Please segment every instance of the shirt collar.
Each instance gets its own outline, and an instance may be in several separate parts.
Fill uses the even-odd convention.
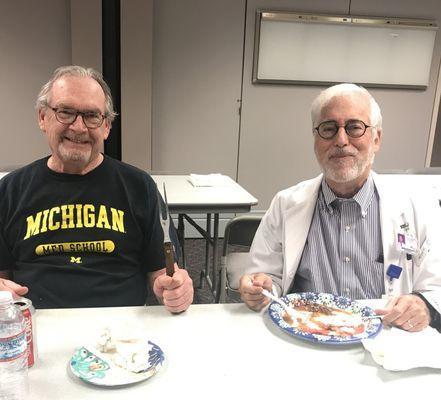
[[[362,215],[365,215],[374,195],[375,188],[371,172],[366,181],[360,189],[352,198],[346,199],[340,198],[333,192],[324,179],[322,181],[321,186],[321,190],[324,200],[326,207],[329,212],[333,213],[333,208],[332,203],[336,200],[352,200],[356,202],[360,207]]]

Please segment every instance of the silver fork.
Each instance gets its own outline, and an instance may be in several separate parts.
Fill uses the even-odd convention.
[[[163,187],[164,197],[164,201],[165,209],[163,214],[161,203],[161,196],[158,189],[157,192],[157,197],[160,221],[163,232],[163,243],[165,258],[166,274],[172,277],[174,273],[174,251],[173,244],[169,236],[170,222],[169,212],[165,184],[164,182]]]
[[[266,289],[262,289],[262,294],[267,297],[281,305],[284,310],[294,319],[295,319],[300,316],[299,315],[295,310],[282,300],[274,295]]]
[[[384,316],[383,315],[379,315],[373,314],[375,315],[363,316],[362,319],[365,320],[378,319],[382,320]]]

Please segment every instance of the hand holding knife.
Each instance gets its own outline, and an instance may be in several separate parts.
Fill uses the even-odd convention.
[[[164,184],[163,188],[165,209],[163,212],[161,205],[162,203],[161,195],[157,189],[158,205],[160,222],[163,230],[164,242],[164,249],[166,269],[166,275],[172,277],[174,273],[174,264],[175,260],[174,255],[174,247],[169,235],[170,221],[165,184]],[[165,218],[164,216],[164,212],[165,210]]]

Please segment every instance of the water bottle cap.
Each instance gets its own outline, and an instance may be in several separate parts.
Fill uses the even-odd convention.
[[[5,304],[12,303],[13,301],[13,297],[11,292],[7,291],[0,291],[0,304]]]

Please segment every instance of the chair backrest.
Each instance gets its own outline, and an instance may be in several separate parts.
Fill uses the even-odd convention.
[[[233,217],[227,224],[225,230],[220,275],[220,283],[218,301],[225,302],[227,293],[232,301],[237,301],[239,298],[237,291],[239,284],[239,280],[247,266],[249,257],[248,253],[256,231],[262,219],[262,215],[252,214],[247,214]]]
[[[250,247],[252,243],[255,233],[259,225],[263,215],[249,214],[241,215],[232,218],[227,224],[225,230],[223,246],[223,256],[226,256],[228,251],[228,246],[241,246]]]

